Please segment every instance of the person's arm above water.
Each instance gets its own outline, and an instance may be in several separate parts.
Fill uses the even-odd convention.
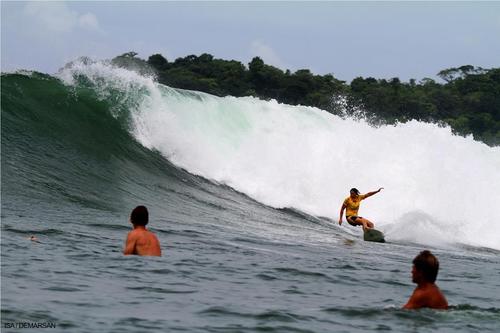
[[[384,187],[380,188],[376,191],[369,192],[363,195],[362,194],[362,199],[364,199],[374,195],[375,194],[379,193],[383,188]]]
[[[405,309],[417,309],[421,308],[425,306],[425,296],[423,292],[421,290],[415,289],[413,293],[406,304],[402,307]]]
[[[339,222],[338,222],[340,226],[342,224],[342,220],[344,211],[346,208],[346,206],[345,201],[341,207],[340,211]]]
[[[124,252],[123,250],[124,255],[131,255],[136,254],[136,248],[135,250],[137,239],[137,237],[131,232],[130,232],[127,237],[126,243],[125,245]]]

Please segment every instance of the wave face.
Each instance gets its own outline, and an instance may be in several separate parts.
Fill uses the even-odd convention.
[[[57,78],[20,75],[8,75],[3,77],[7,94],[14,94],[16,89],[24,89],[35,82],[46,89],[59,89],[66,94],[73,92],[79,108],[72,110],[75,124],[59,124],[57,114],[49,121],[58,140],[68,139],[56,128],[63,125],[71,136],[82,135],[78,148],[90,151],[97,165],[112,155],[116,165],[131,159],[145,168],[158,153],[176,166],[215,182],[229,186],[266,205],[276,208],[292,208],[316,216],[324,216],[337,220],[340,206],[352,186],[366,192],[385,187],[382,192],[362,203],[360,214],[375,222],[391,240],[435,245],[462,244],[500,249],[500,193],[500,148],[487,146],[474,140],[453,135],[450,128],[414,121],[404,124],[374,128],[362,120],[342,119],[319,109],[301,106],[292,106],[251,98],[217,97],[202,93],[169,88],[128,70],[111,67],[101,62],[74,62],[62,70]],[[95,205],[99,205],[107,191],[95,188]],[[103,172],[118,178],[115,171],[95,169],[95,178],[101,177]],[[101,131],[107,134],[95,143],[92,134]],[[37,131],[35,115],[28,122],[34,126],[25,131]],[[152,189],[146,189],[144,198],[157,196]],[[34,155],[40,159],[46,152],[41,150]],[[92,164],[87,155],[80,163]],[[167,165],[169,177],[175,168]],[[58,103],[66,103],[62,96]]]

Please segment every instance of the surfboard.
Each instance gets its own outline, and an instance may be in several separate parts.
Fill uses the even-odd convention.
[[[381,231],[374,229],[367,229],[369,230],[365,231],[363,237],[364,241],[379,242],[383,243],[385,242],[384,235]]]

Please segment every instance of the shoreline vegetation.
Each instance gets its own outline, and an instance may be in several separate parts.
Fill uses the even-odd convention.
[[[170,62],[160,54],[153,54],[146,60],[137,57],[137,52],[128,52],[113,59],[112,63],[117,66],[124,67],[146,74],[154,74],[158,82],[176,88],[200,91],[219,96],[252,96],[267,100],[274,99],[281,103],[317,107],[342,117],[363,117],[374,125],[393,124],[415,120],[450,126],[454,134],[465,136],[472,134],[474,138],[491,146],[500,145],[500,68],[486,69],[469,65],[442,70],[436,75],[445,82],[441,83],[426,77],[418,82],[414,79],[404,82],[397,78],[383,79],[356,77],[350,84],[335,78],[332,74],[316,75],[307,69],[301,69],[294,72],[282,70],[267,64],[259,57],[254,57],[247,66],[238,61],[218,59],[209,54],[189,55]]]

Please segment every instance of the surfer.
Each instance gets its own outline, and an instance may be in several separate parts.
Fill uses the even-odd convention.
[[[161,250],[159,241],[155,234],[146,229],[148,222],[149,216],[147,208],[144,206],[137,206],[132,212],[130,216],[130,222],[133,226],[133,230],[128,233],[124,250],[124,255],[158,256],[161,256]]]
[[[439,268],[439,261],[430,251],[424,250],[414,258],[412,272],[412,282],[418,284],[407,303],[407,304],[402,307],[405,309],[416,309],[423,308],[444,309],[448,309],[448,304],[445,297],[435,283]]]
[[[344,210],[346,210],[346,219],[349,224],[353,226],[361,225],[364,231],[374,228],[374,224],[370,221],[364,218],[357,215],[361,201],[381,191],[384,188],[380,188],[376,191],[369,192],[365,194],[360,194],[359,190],[353,187],[350,191],[350,196],[345,199],[342,206],[340,211],[339,224],[340,226],[342,223],[342,221]]]

